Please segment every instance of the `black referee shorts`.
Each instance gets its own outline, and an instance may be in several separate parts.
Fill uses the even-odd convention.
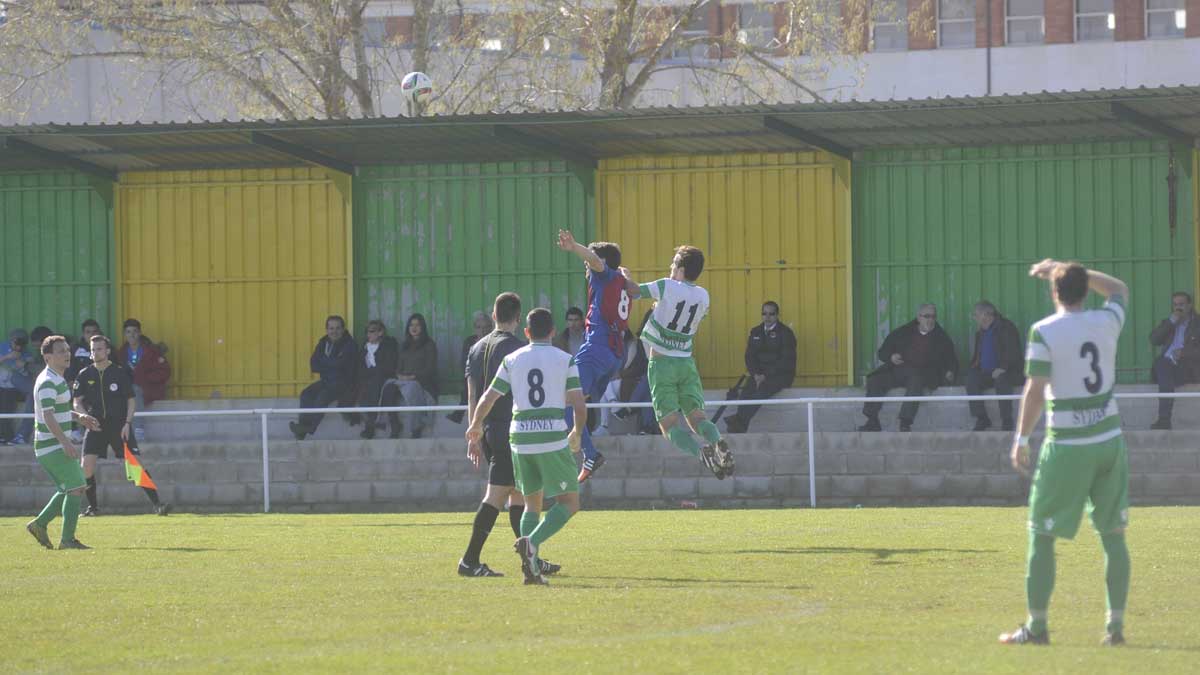
[[[511,447],[509,443],[509,430],[506,424],[502,429],[486,428],[483,438],[483,447],[484,455],[489,464],[489,473],[488,484],[509,487],[515,486],[515,481]]]
[[[113,449],[114,457],[124,460],[124,446],[125,442],[121,437],[121,431],[125,419],[101,420],[101,431],[93,431],[89,429],[85,431],[83,446],[83,455],[94,455],[100,458],[107,458],[109,448]],[[129,447],[136,450],[137,444],[131,426],[128,443]]]

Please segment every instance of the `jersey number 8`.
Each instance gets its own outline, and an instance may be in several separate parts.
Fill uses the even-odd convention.
[[[529,387],[529,401],[532,407],[541,407],[545,401],[546,395],[543,385],[544,381],[544,376],[542,370],[534,368],[530,370],[527,380]]]

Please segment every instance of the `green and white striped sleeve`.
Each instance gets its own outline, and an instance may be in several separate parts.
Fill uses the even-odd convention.
[[[666,278],[651,282],[640,284],[639,287],[640,293],[643,298],[649,297],[655,300],[661,300],[662,296],[665,291],[666,283]]]
[[[1123,328],[1126,316],[1126,302],[1124,297],[1120,295],[1111,295],[1101,309],[1110,312],[1117,320],[1118,324],[1118,328]]]
[[[573,390],[581,390],[580,378],[577,366],[573,357],[572,358],[568,368],[566,386],[566,390],[569,392]]]
[[[496,390],[502,395],[508,395],[511,391],[511,385],[509,379],[509,374],[508,370],[509,364],[509,359],[505,358],[502,362],[489,388]]]
[[[1035,325],[1031,327],[1027,346],[1025,374],[1031,377],[1049,377],[1051,373],[1051,360],[1048,345]]]

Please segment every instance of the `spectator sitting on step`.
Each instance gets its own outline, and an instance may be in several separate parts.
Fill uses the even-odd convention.
[[[401,345],[397,376],[389,385],[397,388],[403,405],[412,406],[435,405],[438,394],[437,345],[428,333],[425,317],[421,314],[416,313],[410,316],[406,324],[406,335]],[[406,425],[414,438],[420,438],[427,427],[432,428],[434,415],[427,412],[406,413]]]
[[[474,333],[464,338],[459,363],[463,364],[465,369],[471,347],[480,339],[493,331],[494,327],[493,323],[489,315],[482,311],[476,311],[473,316],[473,325]],[[464,411],[453,411],[445,417],[456,424],[460,424],[464,416]],[[467,381],[464,373],[462,393],[458,404],[463,406],[467,405]]]
[[[367,337],[358,360],[358,373],[356,379],[359,390],[359,404],[366,406],[389,407],[396,405],[395,388],[384,386],[396,376],[399,354],[399,344],[395,338],[387,334],[385,325],[379,320],[368,321],[366,332]],[[366,412],[364,428],[360,434],[362,438],[370,439],[375,437],[377,412]],[[395,412],[388,412],[391,429],[390,438],[398,439],[401,431],[399,414]]]
[[[353,338],[346,329],[345,322],[341,316],[331,315],[325,321],[326,335],[319,340],[310,358],[310,371],[319,375],[319,379],[308,386],[300,394],[300,408],[325,408],[335,401],[342,407],[354,406],[354,381],[357,365],[358,348]],[[302,413],[297,422],[289,422],[289,428],[298,441],[316,432],[324,413]]]
[[[553,345],[570,354],[574,355],[582,344],[585,337],[584,324],[584,315],[581,309],[573,306],[566,311],[566,325],[563,331],[554,337],[552,341]]]
[[[136,411],[147,411],[153,402],[166,398],[167,384],[171,375],[171,367],[165,356],[167,350],[165,344],[153,342],[142,333],[140,320],[129,318],[123,323],[124,341],[117,353],[116,362],[125,366],[133,373]],[[144,428],[140,417],[135,417],[134,432],[136,440],[140,442],[144,440]]]
[[[99,323],[94,319],[88,318],[81,323],[81,335],[79,341],[72,349],[72,359],[64,377],[69,384],[73,383],[78,373],[88,366],[92,364],[90,345],[91,336],[102,334]]]
[[[1193,307],[1192,297],[1186,292],[1177,292],[1172,295],[1172,310],[1170,315],[1151,331],[1149,338],[1152,345],[1164,348],[1154,362],[1151,375],[1160,393],[1172,393],[1179,386],[1200,381],[1200,320]],[[1174,399],[1161,398],[1158,407],[1158,416],[1151,428],[1157,430],[1171,430]]]
[[[1024,350],[1019,332],[1014,323],[1001,315],[991,302],[984,300],[975,305],[973,315],[977,328],[975,335],[973,353],[966,377],[966,394],[979,395],[993,386],[998,395],[1010,395],[1024,383]],[[969,401],[969,408],[972,416],[977,419],[973,431],[984,431],[992,426],[983,401]],[[1014,430],[1013,401],[1003,399],[999,403],[1002,431]]]
[[[29,334],[23,329],[17,328],[10,332],[8,341],[0,346],[0,413],[7,414],[15,412],[21,398],[24,382],[28,377],[33,358],[24,350],[29,341]],[[7,445],[16,441],[17,419],[0,419],[0,445]]]
[[[866,377],[866,394],[869,398],[885,396],[889,390],[900,387],[905,389],[905,396],[924,396],[927,389],[931,391],[944,384],[951,384],[955,381],[959,367],[952,340],[937,323],[937,310],[933,304],[921,304],[915,319],[891,332],[885,339],[877,354],[882,364]],[[867,423],[859,427],[858,431],[881,431],[881,426],[878,417],[882,404],[877,402],[866,402],[861,410],[867,418]],[[899,429],[903,432],[910,431],[919,407],[918,402],[905,402],[900,406]]]
[[[797,341],[793,331],[780,321],[780,309],[776,302],[768,300],[761,307],[762,322],[750,330],[744,357],[748,375],[736,398],[741,400],[768,399],[791,385],[795,377]],[[740,406],[735,414],[726,418],[727,430],[731,433],[746,433],[751,420],[761,407],[757,405]]]

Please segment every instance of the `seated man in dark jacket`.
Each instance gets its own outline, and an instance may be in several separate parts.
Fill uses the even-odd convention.
[[[992,303],[985,300],[975,304],[973,316],[978,328],[975,335],[973,354],[966,378],[966,391],[968,395],[980,395],[984,390],[994,387],[998,395],[1011,395],[1015,389],[1022,386],[1024,379],[1024,350],[1018,329],[1011,321],[1001,315]],[[992,426],[983,401],[969,401],[971,416],[976,418],[975,431],[984,431]],[[1001,400],[999,404],[1003,431],[1012,431],[1014,427],[1012,400]]]
[[[791,386],[795,376],[796,362],[796,339],[792,330],[780,322],[778,304],[773,301],[767,301],[762,306],[762,323],[751,329],[745,352],[745,361],[748,377],[738,393],[738,398],[743,400],[766,399]],[[744,433],[748,428],[750,422],[761,406],[739,406],[736,414],[725,419],[727,430],[732,433]]]
[[[1196,320],[1200,317],[1194,310],[1191,296],[1183,292],[1175,292],[1172,297],[1172,313],[1153,329],[1149,337],[1151,344],[1162,348],[1162,352],[1153,364],[1152,378],[1161,393],[1173,393],[1179,385],[1200,381],[1200,321]],[[1173,413],[1174,399],[1162,398],[1159,402],[1158,418],[1150,428],[1158,430],[1168,430],[1172,428],[1171,418]]]
[[[344,318],[334,315],[326,319],[326,336],[319,340],[310,358],[310,370],[319,375],[319,379],[304,389],[300,396],[300,408],[324,408],[334,401],[347,408],[354,405],[354,388],[358,349],[353,338],[346,329]],[[302,413],[298,422],[289,422],[289,428],[298,440],[302,440],[308,435],[315,433],[324,413]]]
[[[936,307],[931,304],[923,304],[918,309],[917,318],[890,333],[877,353],[883,364],[868,375],[866,383],[866,394],[870,397],[884,396],[892,388],[905,387],[905,396],[919,396],[944,384],[953,383],[957,377],[958,363],[952,341],[936,321],[937,316]],[[869,402],[864,404],[862,412],[867,418],[867,422],[858,431],[881,431],[878,416],[882,403]],[[918,402],[904,402],[900,410],[900,432],[910,431],[918,409]]]
[[[399,399],[393,388],[384,385],[396,376],[399,353],[399,344],[394,337],[387,335],[386,327],[381,320],[370,320],[367,325],[367,338],[357,359],[357,374],[356,379],[359,390],[358,403],[366,406],[389,407],[395,406]],[[365,417],[365,424],[360,436],[365,439],[375,438],[377,412],[366,412]],[[390,438],[398,439],[402,428],[398,413],[392,412],[388,414],[391,429]]]

